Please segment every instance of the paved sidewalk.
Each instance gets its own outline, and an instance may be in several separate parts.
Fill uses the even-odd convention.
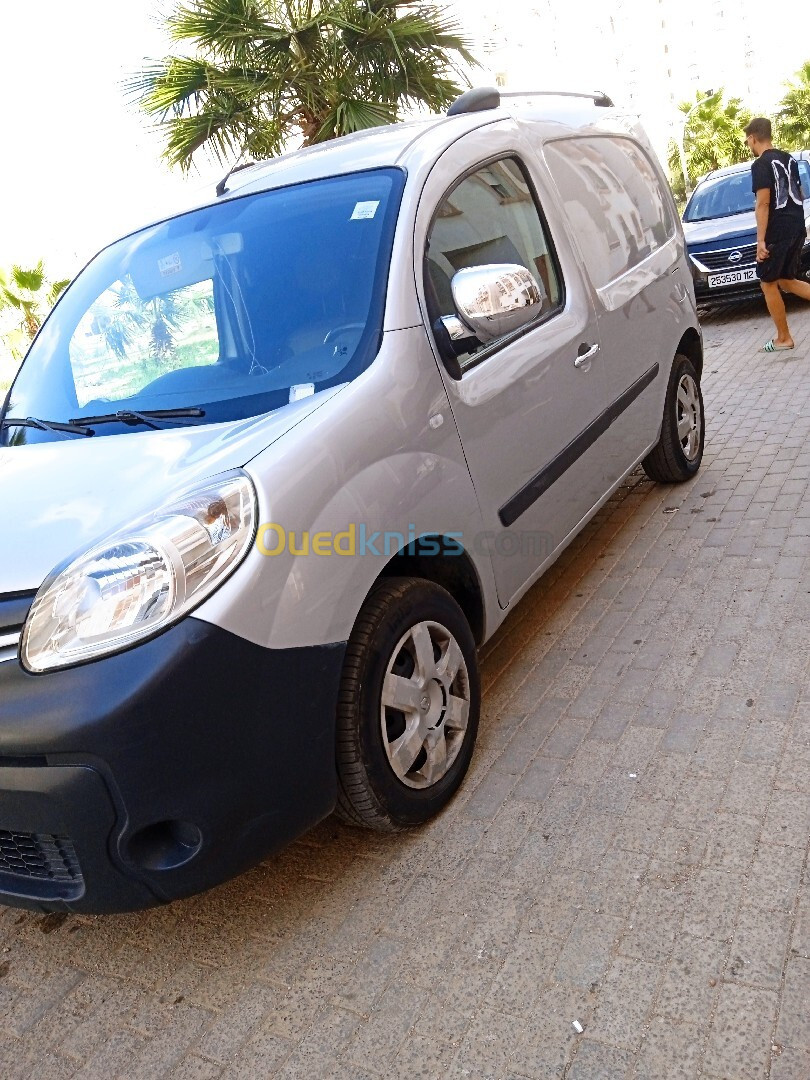
[[[755,353],[772,331],[760,303],[706,320],[705,388],[709,434],[703,471],[690,485],[662,488],[636,473],[513,614],[486,651],[484,716],[471,775],[449,812],[420,832],[387,839],[327,822],[268,864],[203,897],[142,914],[101,918],[32,914],[0,908],[0,1074],[5,1078],[258,1078],[508,1078],[588,1080],[806,1080],[810,1075],[810,680],[810,310],[790,305],[797,351],[772,357]]]

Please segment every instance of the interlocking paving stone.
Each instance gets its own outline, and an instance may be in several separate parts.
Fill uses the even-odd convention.
[[[580,1046],[573,1064],[566,1076],[572,1080],[625,1080],[629,1078],[634,1056],[631,1052],[586,1039]]]
[[[803,1049],[810,1050],[810,959],[791,957],[787,965],[777,1032],[777,1042]]]
[[[709,315],[705,323],[706,456],[701,474],[686,485],[663,487],[634,472],[514,611],[482,653],[484,697],[478,746],[467,783],[442,816],[414,833],[380,837],[327,820],[285,851],[229,884],[164,909],[113,917],[52,916],[0,908],[0,1075],[6,1080],[130,1077],[373,1080],[407,1077],[512,1080],[803,1080],[810,1077],[810,428],[810,311],[790,302],[796,352],[765,362],[756,351],[771,329],[760,302]]]
[[[704,1072],[714,1076],[726,1076],[748,1080],[761,1080],[766,1077],[771,1055],[767,1040],[752,1042],[751,1031],[757,1029],[771,1031],[778,1004],[777,995],[769,991],[727,984],[722,987],[703,1063]]]
[[[690,1023],[678,1023],[656,1015],[648,1026],[638,1058],[634,1080],[661,1080],[665,1077],[669,1080],[695,1080],[700,1067],[703,1039],[699,1028]]]
[[[590,987],[598,983],[605,974],[622,928],[622,920],[607,915],[582,912],[577,919],[557,963],[556,974],[559,981],[582,987]]]
[[[729,950],[728,944],[682,934],[677,937],[673,954],[665,973],[655,1005],[655,1012],[673,1021],[687,1021],[697,1028],[706,1024],[715,1005]]]
[[[792,916],[774,911],[767,911],[744,904],[740,911],[735,929],[726,977],[734,981],[779,991],[787,948],[791,933]]]
[[[642,1037],[656,992],[661,970],[656,965],[622,957],[616,957],[606,975],[600,990],[595,1015],[588,1028],[589,1036],[613,1045],[635,1050],[641,1045]]]
[[[770,1075],[770,1080],[802,1080],[806,1077],[810,1077],[810,1050],[803,1050],[787,1046],[783,1048],[776,1043],[777,1049],[772,1054],[772,1061]]]

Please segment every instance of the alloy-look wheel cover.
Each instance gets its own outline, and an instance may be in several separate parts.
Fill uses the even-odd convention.
[[[409,788],[422,789],[432,787],[447,774],[461,750],[468,724],[470,708],[470,680],[462,651],[452,633],[438,622],[424,621],[413,625],[401,639],[391,655],[383,683],[381,707],[381,731],[387,758],[398,779]]]
[[[696,382],[689,373],[684,373],[679,381],[676,398],[676,420],[678,436],[684,455],[689,462],[693,461],[699,456],[702,432],[702,419],[699,394]]]

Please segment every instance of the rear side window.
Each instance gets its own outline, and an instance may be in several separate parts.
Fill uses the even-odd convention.
[[[651,161],[640,147],[629,138],[599,136],[555,141],[545,146],[546,159],[581,247],[583,257],[594,287],[601,288],[631,270],[668,241],[675,233],[675,220],[669,198],[663,189]]]
[[[537,281],[543,300],[539,320],[558,307],[561,301],[561,281],[552,247],[533,193],[522,167],[515,158],[505,158],[481,167],[463,179],[444,199],[435,213],[428,240],[425,267],[425,286],[429,301],[431,320],[456,314],[451,285],[453,275],[461,269],[492,264],[519,264],[531,271]],[[476,356],[482,345],[467,356]]]
[[[810,198],[810,164],[803,159],[798,161],[798,166],[803,198],[806,199]]]

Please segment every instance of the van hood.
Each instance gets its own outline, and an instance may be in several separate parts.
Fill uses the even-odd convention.
[[[685,238],[688,245],[709,242],[720,238],[727,240],[733,244],[736,239],[750,237],[751,232],[756,233],[756,220],[755,215],[752,211],[743,213],[700,221],[690,222],[684,221],[683,226]]]
[[[3,527],[0,531],[0,595],[37,590],[54,567],[136,517],[156,509],[176,492],[223,472],[243,466],[342,389],[340,385],[261,417],[221,424],[135,432],[101,438],[74,437],[0,449],[0,495],[3,507]]]

